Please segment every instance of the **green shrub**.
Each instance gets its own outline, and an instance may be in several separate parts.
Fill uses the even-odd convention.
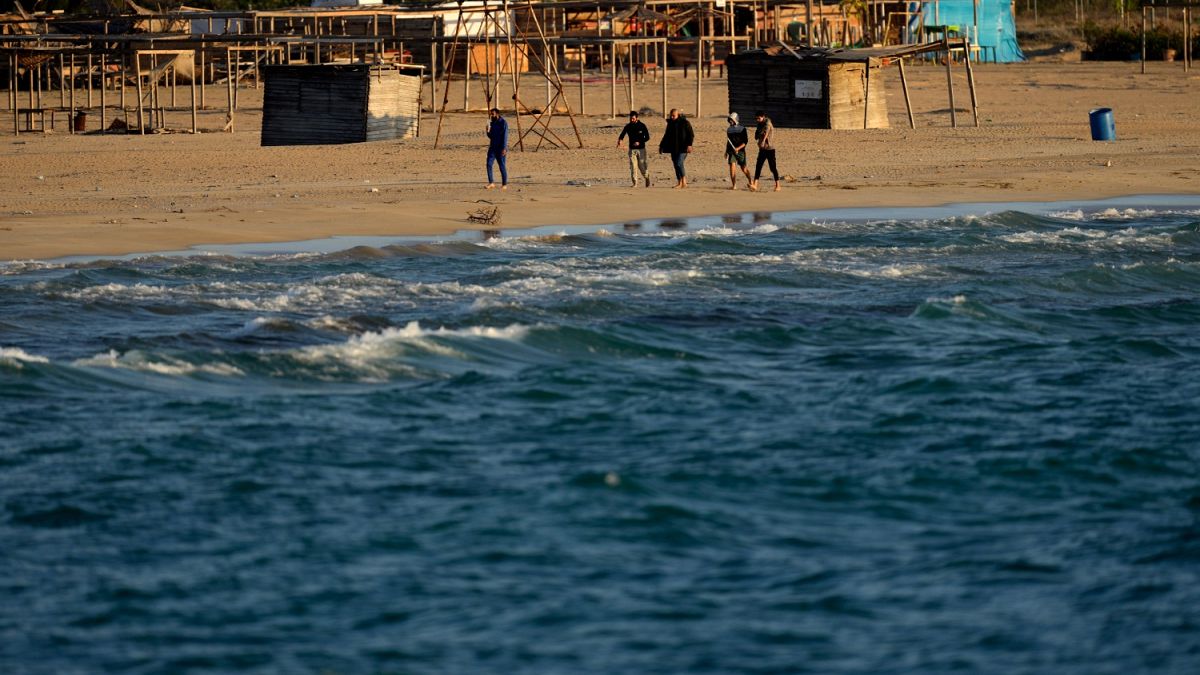
[[[1142,37],[1140,28],[1125,28],[1118,25],[1102,26],[1088,21],[1082,29],[1084,39],[1088,46],[1090,60],[1107,61],[1117,61],[1140,60],[1142,51]],[[1183,36],[1181,31],[1159,27],[1146,30],[1146,60],[1161,60],[1165,49],[1173,48],[1182,56]],[[1193,42],[1193,52],[1196,45],[1200,45],[1200,35]]]

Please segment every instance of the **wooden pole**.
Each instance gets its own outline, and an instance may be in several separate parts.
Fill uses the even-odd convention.
[[[661,112],[665,113],[667,109],[667,43],[665,37],[661,44],[661,60],[659,69],[661,72]]]
[[[869,97],[870,91],[870,61],[868,56],[868,60],[864,64],[864,129],[869,128],[869,105],[870,101]]]
[[[580,101],[579,108],[581,116],[585,114],[585,83],[584,85],[585,75],[586,45],[581,43],[579,46],[579,96]]]
[[[87,56],[87,107],[90,109],[93,105],[93,56],[90,52]]]
[[[17,96],[18,74],[18,58],[15,52],[11,56],[10,60],[11,64],[9,69],[10,75],[9,84],[11,107],[13,116],[14,136],[19,136],[19,102]]]
[[[225,130],[231,133],[233,132],[235,111],[235,100],[233,78],[231,76],[227,78],[226,86],[227,92],[228,118]],[[226,62],[230,64],[231,56],[231,52],[227,47],[226,52]]]
[[[1146,74],[1147,41],[1146,31],[1147,27],[1147,8],[1142,5],[1141,12],[1141,74]]]
[[[698,121],[700,119],[702,107],[702,98],[701,87],[702,79],[701,74],[703,70],[703,37],[697,38],[696,57],[696,84],[695,91],[696,111],[695,115]]]
[[[205,59],[206,47],[203,40],[200,45],[200,49],[198,58],[199,64],[199,68],[198,72],[194,73],[193,78],[199,77],[199,105],[202,109],[205,105],[205,82],[204,78],[205,74]]]
[[[505,33],[511,72],[513,91],[512,96],[514,119],[517,125],[518,137],[518,150],[523,151],[523,146],[520,114],[519,89],[520,79],[518,69],[520,65],[516,49],[512,37],[514,23],[509,15],[508,0],[503,1],[503,15]]]
[[[946,76],[947,78],[949,104],[952,124],[953,129],[957,127],[954,91],[952,77],[951,56],[948,37],[943,36],[943,45],[945,53]]]
[[[63,55],[59,53],[58,60],[60,71],[59,83],[60,85],[60,107],[65,108],[66,106],[66,74],[65,61]]]
[[[191,98],[192,134],[198,133],[198,112],[197,105],[198,101],[197,92],[197,72],[196,68],[197,62],[197,58],[195,52],[192,53],[193,63],[190,91]]]
[[[145,125],[143,117],[144,113],[143,92],[141,72],[141,62],[139,53],[135,50],[134,57],[136,64],[137,105],[139,132],[141,135],[145,135]]]
[[[908,117],[910,124],[910,128],[915,129],[915,123],[908,89],[906,79],[904,61],[902,56],[898,61],[899,70],[900,74],[902,89],[904,96]]]
[[[74,129],[73,120],[75,115],[74,80],[72,79],[69,100],[69,111],[70,120],[69,133],[74,134]],[[69,58],[69,68],[71,73],[75,74],[75,57],[72,53]]]
[[[809,48],[814,47],[813,32],[813,0],[807,0],[806,5],[806,36]]]
[[[966,71],[971,103],[971,109],[974,120],[974,127],[980,127],[975,83],[973,76],[973,70],[970,59],[970,38],[964,38],[965,62]]]
[[[106,54],[102,53],[100,57],[101,84],[100,91],[100,128],[101,134],[106,134],[107,125],[106,122],[106,85],[107,67]]]
[[[456,26],[449,59],[445,68],[445,83],[442,102],[440,108],[436,108],[436,101],[431,102],[431,108],[435,108],[438,113],[438,125],[435,135],[434,148],[438,147],[442,125],[450,94],[450,85],[451,69],[457,54],[458,49],[460,29],[464,23],[462,11],[460,7],[458,20]],[[468,82],[464,80],[464,90],[468,89]],[[468,58],[466,59],[469,64],[470,57],[468,41]],[[464,92],[464,112],[466,104]],[[431,79],[437,76],[431,75]],[[469,73],[469,65],[467,72]]]
[[[610,44],[610,56],[611,60],[610,77],[610,92],[611,106],[610,119],[616,118],[616,96],[615,92],[616,82],[616,69],[617,65],[616,56],[616,44],[613,40]]]
[[[438,57],[437,59],[438,46],[436,41],[431,41],[431,55],[430,82],[431,90],[431,112],[436,109],[437,93],[437,71]]]

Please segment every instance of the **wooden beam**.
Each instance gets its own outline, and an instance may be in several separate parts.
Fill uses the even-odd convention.
[[[951,63],[952,61],[948,37],[943,36],[943,44],[945,55],[945,62],[951,120],[953,128],[957,128],[955,98],[952,77],[952,70]]]
[[[904,61],[903,57],[897,60],[900,74],[902,89],[906,106],[906,109],[911,129],[915,129],[915,123],[906,79]]]

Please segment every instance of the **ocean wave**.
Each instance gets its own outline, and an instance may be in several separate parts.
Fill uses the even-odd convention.
[[[19,348],[4,347],[0,347],[0,365],[7,366],[16,369],[23,369],[25,363],[33,363],[46,364],[50,362],[48,358],[38,355],[30,354]]]
[[[1015,244],[1031,244],[1073,246],[1083,246],[1087,248],[1120,248],[1139,247],[1160,248],[1172,246],[1173,242],[1171,233],[1134,228],[1115,230],[1073,227],[1049,231],[1025,231],[999,236],[998,240]]]
[[[153,354],[137,350],[133,350],[122,354],[113,349],[108,352],[83,359],[76,359],[72,365],[79,367],[99,367],[140,371],[170,376],[182,376],[200,373],[225,377],[245,376],[245,372],[230,363],[192,363],[182,358],[163,354]]]

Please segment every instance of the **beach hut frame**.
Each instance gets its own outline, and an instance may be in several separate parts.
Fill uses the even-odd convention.
[[[1159,9],[1165,9],[1169,13],[1171,9],[1177,8],[1181,10],[1181,16],[1184,30],[1183,39],[1182,69],[1185,74],[1189,72],[1194,55],[1191,51],[1191,39],[1194,32],[1194,15],[1193,10],[1200,7],[1200,3],[1194,2],[1181,2],[1177,0],[1141,0],[1141,73],[1146,74],[1147,50],[1147,24],[1148,14],[1155,13]]]

